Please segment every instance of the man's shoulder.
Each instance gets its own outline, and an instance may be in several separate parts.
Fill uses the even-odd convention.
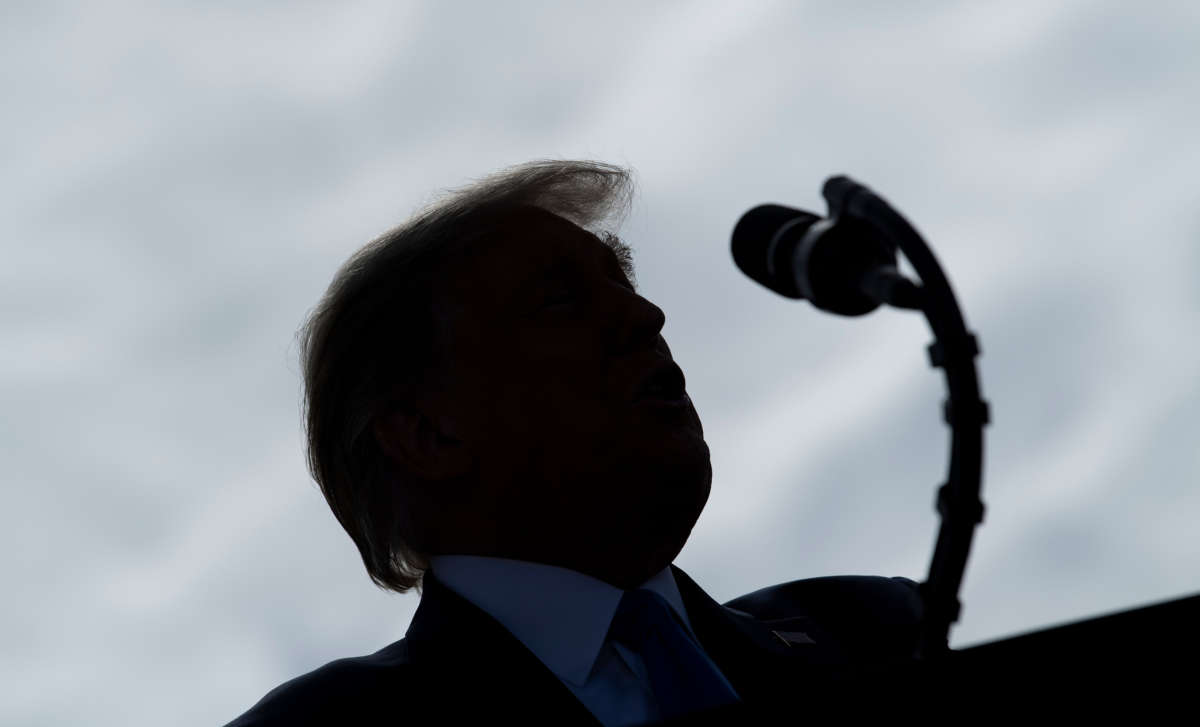
[[[921,602],[917,583],[909,578],[859,575],[843,575],[802,579],[765,587],[726,602],[724,606],[746,612],[761,620],[790,618],[798,611],[814,615],[832,611],[896,622],[920,620]]]
[[[226,727],[263,727],[270,725],[336,724],[350,717],[374,713],[389,700],[394,707],[419,696],[405,638],[372,654],[338,659],[277,686],[260,699],[253,707],[229,723]]]
[[[841,575],[796,580],[760,589],[726,602],[723,606],[748,614],[762,622],[782,621],[800,618],[808,619],[830,633],[851,653],[864,656],[887,654],[899,655],[909,653],[916,642],[923,606],[918,583],[908,578],[858,575]]]

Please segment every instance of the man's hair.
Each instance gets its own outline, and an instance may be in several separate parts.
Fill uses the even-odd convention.
[[[445,338],[434,317],[433,300],[439,280],[451,266],[469,255],[470,245],[490,233],[501,217],[522,207],[533,206],[558,215],[592,232],[615,251],[629,280],[634,280],[630,249],[607,227],[617,227],[628,212],[634,189],[630,170],[590,161],[539,160],[510,167],[443,194],[404,222],[356,251],[337,271],[331,283],[298,332],[305,393],[303,410],[307,439],[307,465],[336,517],[357,546],[370,577],[379,587],[403,593],[420,584],[429,559],[423,520],[433,514],[420,512],[412,493],[420,483],[391,464],[374,438],[372,422],[388,402],[407,401],[423,387],[440,385]]]

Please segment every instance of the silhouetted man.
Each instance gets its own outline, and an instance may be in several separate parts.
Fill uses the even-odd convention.
[[[602,224],[625,211],[630,195],[629,177],[619,168],[596,163],[547,161],[520,165],[456,191],[359,251],[342,268],[303,329],[309,464],[335,515],[355,542],[375,583],[399,592],[418,587],[422,598],[405,638],[369,656],[338,660],[275,688],[233,725],[414,724],[468,721],[627,725],[786,703],[801,683],[816,700],[822,684],[861,666],[904,660],[914,647],[920,602],[912,580],[871,577],[814,578],[766,588],[720,606],[673,564],[708,499],[712,472],[700,418],[685,392],[683,376],[661,334],[665,313],[636,291],[628,248]]]

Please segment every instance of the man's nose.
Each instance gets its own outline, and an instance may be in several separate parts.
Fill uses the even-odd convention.
[[[624,299],[618,307],[618,313],[614,318],[614,332],[619,353],[623,353],[648,348],[656,348],[661,337],[660,333],[665,324],[665,314],[661,308],[638,294],[627,292]]]

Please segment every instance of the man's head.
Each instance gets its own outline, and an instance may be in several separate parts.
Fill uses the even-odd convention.
[[[309,403],[310,464],[335,513],[359,547],[373,580],[398,591],[414,584],[429,554],[461,553],[525,559],[570,567],[629,589],[667,565],[681,549],[708,496],[712,470],[699,418],[692,406],[670,408],[633,400],[634,388],[672,355],[660,333],[665,319],[661,310],[634,291],[628,249],[609,233],[593,234],[586,226],[628,199],[628,177],[621,169],[589,163],[545,162],[514,168],[463,190],[434,210],[374,243],[377,249],[420,246],[427,254],[406,267],[405,276],[379,252],[374,265],[351,258],[317,311],[333,308],[341,281],[341,307],[353,310],[352,294],[369,297],[373,288],[396,289],[400,301],[380,299],[370,323],[342,315],[341,326],[359,331],[358,340],[343,330],[341,344],[358,349],[348,356],[341,347],[313,346],[313,322],[306,344],[306,380]],[[342,359],[341,376],[360,376],[362,412],[332,400],[317,371],[333,375],[321,359]],[[424,345],[424,354],[412,349],[406,366],[395,356],[397,338]],[[347,284],[347,269],[367,278],[379,269],[371,283]],[[328,340],[335,316],[326,315],[322,332]],[[338,440],[351,447],[320,446]],[[313,409],[323,401],[327,416]]]

